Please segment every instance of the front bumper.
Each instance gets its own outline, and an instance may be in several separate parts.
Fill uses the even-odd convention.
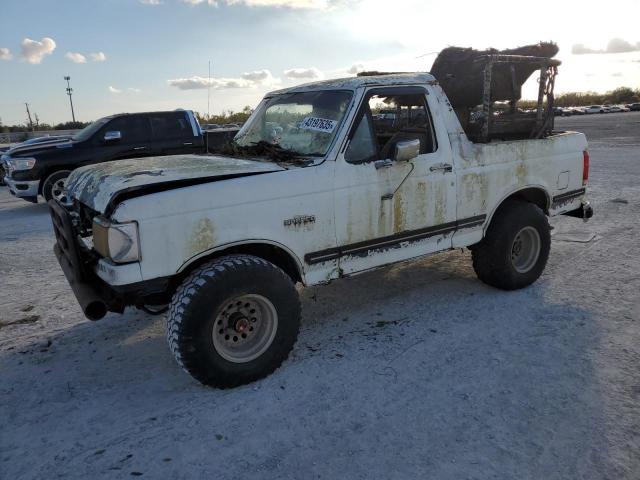
[[[106,263],[96,259],[92,252],[87,249],[81,241],[75,231],[71,216],[67,210],[55,200],[50,200],[49,205],[56,241],[54,252],[72,290],[86,317],[92,320],[98,320],[104,317],[108,311],[119,313],[123,313],[125,307],[131,305],[140,307],[146,304],[157,305],[169,302],[172,283],[170,278],[161,278],[124,285],[114,285],[106,282],[102,277],[110,278],[114,273],[105,268]],[[135,268],[126,270],[135,278]]]
[[[40,182],[37,180],[27,181],[19,180],[15,180],[5,175],[4,181],[9,188],[10,191],[14,196],[24,198],[35,203],[37,202],[38,191]]]

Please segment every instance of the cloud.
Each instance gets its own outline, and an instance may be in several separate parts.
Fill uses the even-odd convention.
[[[89,54],[93,62],[102,62],[106,61],[106,55],[102,52],[94,52],[96,53],[91,53]]]
[[[197,5],[205,3],[211,6],[217,6],[218,2],[215,0],[181,0],[181,2],[186,4],[193,5]]]
[[[209,87],[216,89],[239,89],[256,87],[260,85],[273,85],[279,83],[279,79],[274,78],[269,70],[263,69],[253,71],[245,72],[238,78],[213,78],[209,79],[205,77],[195,76],[168,80],[168,84],[183,90],[205,89]]]
[[[606,49],[602,50],[594,49],[587,47],[583,44],[573,44],[571,52],[576,55],[589,54],[606,54],[625,53],[637,51],[640,51],[640,41],[635,44],[619,38],[613,38],[608,43]]]
[[[206,4],[208,5],[217,7],[220,2],[230,6],[237,5],[243,5],[249,7],[269,7],[299,9],[327,9],[334,0],[180,0],[183,4],[194,5]]]
[[[270,71],[266,69],[262,69],[264,70],[259,70],[248,72],[243,73],[241,76],[242,79],[247,80],[254,82],[265,82],[273,78]]]
[[[313,66],[308,68],[295,68],[286,70],[283,72],[285,76],[291,79],[315,79],[322,78],[322,72]]]
[[[135,93],[140,93],[141,91],[142,90],[137,88],[131,87],[130,86],[127,90],[130,92]]]
[[[7,61],[12,59],[14,57],[8,48],[0,48],[0,60],[5,60]]]
[[[583,44],[574,44],[571,49],[571,53],[577,55],[587,54],[598,53],[603,53],[602,51],[598,51],[587,47]]]
[[[27,63],[36,64],[40,64],[45,55],[49,55],[56,49],[56,44],[54,40],[48,37],[43,37],[40,42],[27,38],[23,39],[21,44],[22,56]]]
[[[241,4],[250,7],[282,7],[294,9],[327,9],[331,1],[327,0],[224,0],[229,5]]]
[[[252,86],[256,83],[242,78],[211,78],[210,80],[206,78],[198,76],[194,76],[187,78],[183,78],[168,80],[168,84],[183,90],[205,89],[209,87],[216,89],[247,88]]]
[[[625,53],[629,52],[640,51],[640,42],[637,42],[635,45],[622,39],[618,38],[615,38],[610,40],[607,46],[606,53]]]
[[[108,89],[108,91],[115,94],[119,94],[123,92],[122,91],[121,89],[118,89],[112,86],[109,86]]]
[[[80,53],[74,52],[67,52],[64,57],[74,63],[86,63],[86,57]]]
[[[162,4],[162,1],[160,0],[139,0],[140,3],[146,5],[158,5]]]
[[[351,66],[347,71],[347,73],[356,75],[357,74],[364,71],[365,69],[364,65],[360,63],[359,63]]]

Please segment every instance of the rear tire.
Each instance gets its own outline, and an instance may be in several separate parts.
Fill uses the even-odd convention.
[[[185,279],[174,295],[167,318],[167,334],[169,346],[178,364],[186,371],[203,384],[221,388],[233,387],[252,382],[268,375],[278,368],[287,357],[297,338],[300,324],[301,308],[299,298],[292,279],[279,268],[266,260],[250,255],[231,255],[218,258],[199,267]]]
[[[538,279],[546,266],[550,249],[550,229],[546,215],[539,207],[529,202],[518,200],[509,200],[498,209],[484,239],[472,248],[473,267],[479,279],[489,285],[506,290],[513,290],[526,287]]]
[[[71,172],[66,170],[51,173],[42,184],[42,194],[46,201],[47,202],[54,198],[57,200],[64,202],[65,199],[64,188],[67,178]]]

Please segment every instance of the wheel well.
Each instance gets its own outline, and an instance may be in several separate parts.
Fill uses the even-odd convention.
[[[275,245],[264,243],[252,243],[232,246],[225,249],[213,252],[196,260],[190,264],[180,273],[179,277],[180,281],[196,268],[201,265],[211,260],[225,255],[238,254],[245,254],[257,256],[272,263],[282,269],[295,282],[303,282],[302,275],[298,263],[292,255],[282,248]]]
[[[484,227],[488,228],[496,214],[510,200],[520,200],[535,204],[547,215],[549,214],[549,198],[543,188],[531,187],[514,192],[502,200],[498,206],[494,209]]]
[[[548,216],[549,210],[549,199],[545,191],[541,188],[531,187],[513,193],[504,199],[500,204],[496,210],[500,208],[509,200],[516,199],[523,200],[536,205]]]

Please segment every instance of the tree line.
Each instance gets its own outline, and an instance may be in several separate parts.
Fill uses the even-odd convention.
[[[583,106],[611,104],[613,105],[620,104],[626,104],[640,102],[640,88],[634,89],[627,87],[620,87],[604,93],[590,92],[567,92],[560,94],[554,96],[554,105],[561,107]],[[535,107],[536,102],[531,100],[524,100],[518,103],[523,107]]]

